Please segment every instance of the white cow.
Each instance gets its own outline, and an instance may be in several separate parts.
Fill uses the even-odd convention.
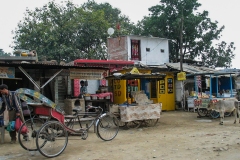
[[[211,102],[210,103],[208,106],[208,109],[212,109],[220,113],[220,125],[223,125],[224,115],[225,112],[233,112],[234,110],[235,119],[234,124],[236,123],[237,117],[238,119],[240,114],[239,109],[238,100],[236,99],[228,99],[226,100],[219,100],[216,102],[215,103]],[[240,120],[239,118],[239,122],[240,124]]]

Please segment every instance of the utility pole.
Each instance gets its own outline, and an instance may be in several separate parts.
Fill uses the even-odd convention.
[[[183,16],[182,15],[181,20],[180,24],[181,22],[180,27],[180,69],[182,73],[183,71],[183,55],[182,51],[183,45],[183,39],[182,41],[183,37],[182,33],[183,31]]]
[[[183,55],[182,51],[183,47],[183,39],[182,41],[183,37],[183,8],[181,8],[182,10],[180,24],[180,72],[183,72]],[[184,82],[183,80],[181,85],[182,89],[182,104],[181,102],[182,106],[182,109],[185,110],[185,97],[186,99],[185,94],[185,89]],[[182,7],[182,4],[181,5]]]

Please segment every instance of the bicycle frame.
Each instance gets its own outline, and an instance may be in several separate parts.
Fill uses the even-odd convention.
[[[79,126],[80,126],[79,130],[83,129],[82,123],[81,122],[87,121],[91,121],[90,125],[88,127],[87,125],[85,130],[88,131],[94,124],[94,130],[95,132],[95,127],[96,127],[99,120],[99,119],[105,115],[107,114],[103,113],[105,114],[102,114],[103,110],[101,107],[93,107],[86,109],[88,110],[93,108],[96,109],[101,110],[98,112],[99,111],[91,112],[81,112],[75,111],[76,113],[72,115],[76,117],[70,118],[70,120],[69,121],[65,123],[66,128],[70,133],[75,134],[80,132],[77,130],[71,129],[69,125],[78,121]],[[84,117],[86,116],[93,116],[93,117],[89,119]],[[79,118],[82,117],[84,118]]]

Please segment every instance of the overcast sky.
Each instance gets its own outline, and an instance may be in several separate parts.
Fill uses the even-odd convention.
[[[240,14],[240,10],[239,8],[240,4],[240,0],[199,0],[198,2],[202,4],[200,9],[209,11],[209,16],[212,21],[218,21],[220,26],[224,25],[226,27],[222,33],[221,41],[226,41],[227,43],[234,42],[236,49],[233,53],[236,55],[231,67],[240,69],[240,62],[238,62],[240,59],[240,24],[238,21],[238,17]],[[1,0],[0,3],[0,49],[4,49],[4,52],[10,52],[14,51],[8,46],[12,44],[12,36],[11,31],[17,27],[17,23],[22,20],[27,7],[32,10],[36,7],[41,7],[45,4],[49,2],[49,0]],[[150,7],[159,4],[159,0],[94,0],[98,3],[102,3],[106,2],[110,3],[114,7],[119,8],[123,14],[129,16],[130,20],[135,23],[139,20],[141,20],[144,16],[149,14],[148,9]],[[74,4],[81,5],[88,0],[72,0]],[[63,1],[61,0],[55,0],[56,3]]]

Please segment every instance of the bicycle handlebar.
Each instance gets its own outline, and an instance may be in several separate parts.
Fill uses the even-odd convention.
[[[92,109],[101,109],[99,110],[103,111],[102,107],[98,106],[96,107],[94,106],[88,105],[87,108],[87,110]]]

